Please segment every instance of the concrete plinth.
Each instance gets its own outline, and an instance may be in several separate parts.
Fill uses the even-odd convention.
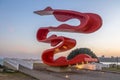
[[[55,72],[67,72],[71,71],[71,68],[67,67],[57,67],[49,66],[43,63],[34,63],[33,65],[33,69],[36,70],[47,70]]]
[[[48,70],[55,72],[70,72],[71,70],[71,68],[67,67],[52,67],[50,66],[45,69]]]

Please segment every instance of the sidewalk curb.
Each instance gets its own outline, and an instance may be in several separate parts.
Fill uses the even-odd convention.
[[[94,71],[104,72],[111,73],[120,74],[120,72],[115,71],[111,71],[103,70],[96,70]]]

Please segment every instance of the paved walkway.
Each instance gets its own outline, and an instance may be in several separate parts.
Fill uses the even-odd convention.
[[[41,69],[42,70],[31,70],[21,66],[20,69],[20,71],[25,73],[26,74],[30,75],[40,80],[120,80],[120,74],[114,73],[103,72],[97,71],[82,70],[75,70],[71,72],[64,72],[62,73],[49,71]]]
[[[69,75],[69,80],[120,80],[120,74],[111,73],[103,72],[96,71],[92,71],[80,70],[82,71],[78,70],[80,71],[76,71],[76,74],[75,72],[73,73],[67,73],[68,77]]]

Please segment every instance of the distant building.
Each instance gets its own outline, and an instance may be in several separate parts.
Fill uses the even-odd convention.
[[[120,62],[120,57],[99,57],[100,62]]]

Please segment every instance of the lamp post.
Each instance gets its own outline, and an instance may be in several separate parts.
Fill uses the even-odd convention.
[[[118,68],[118,55],[116,58],[117,66],[117,70]]]

